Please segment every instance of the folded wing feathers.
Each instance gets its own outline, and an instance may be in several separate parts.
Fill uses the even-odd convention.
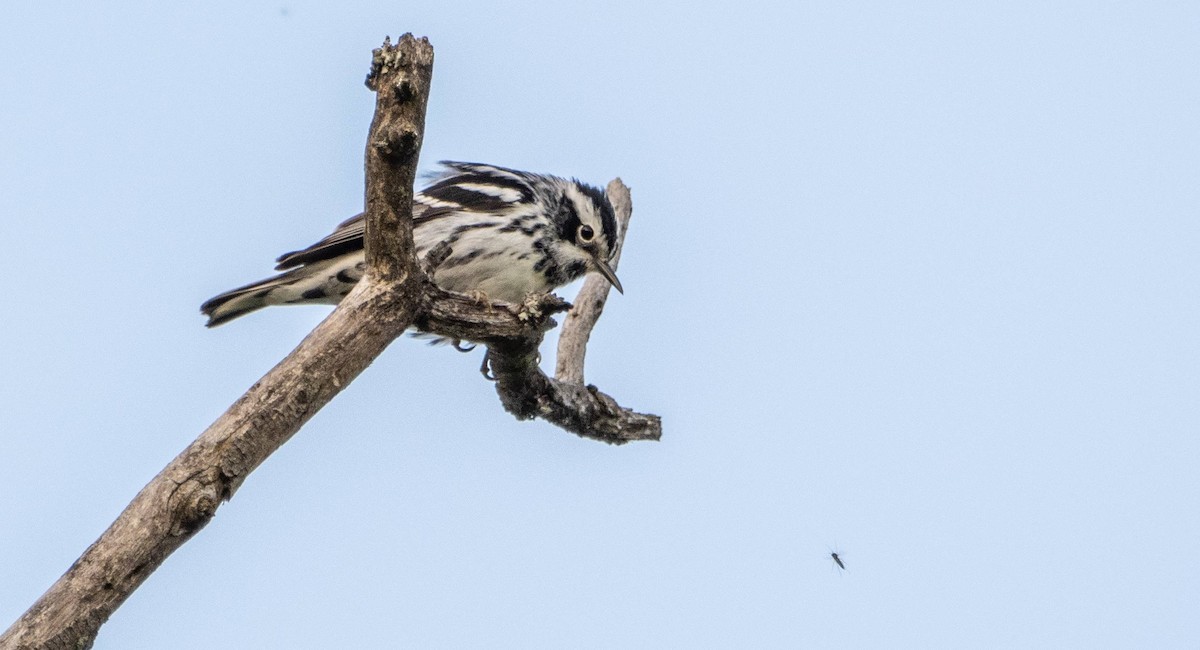
[[[414,222],[419,223],[464,210],[483,213],[500,211],[510,204],[533,199],[533,191],[522,172],[492,165],[450,161],[442,161],[443,170],[433,176],[434,183],[424,190],[414,195]],[[340,256],[364,248],[365,220],[362,213],[341,223],[331,234],[307,248],[286,253],[277,258],[275,270],[282,271],[303,265]]]

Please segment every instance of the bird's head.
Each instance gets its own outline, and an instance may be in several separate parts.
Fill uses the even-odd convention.
[[[618,237],[616,220],[613,209],[604,191],[573,179],[565,184],[561,204],[552,217],[561,243],[558,256],[569,260],[568,264],[582,265],[582,271],[593,271],[599,273],[623,294],[623,288],[611,265],[611,260],[616,250]]]

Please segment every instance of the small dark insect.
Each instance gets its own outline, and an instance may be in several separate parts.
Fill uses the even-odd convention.
[[[837,565],[840,569],[845,570],[845,566],[838,553],[836,552],[831,552],[830,555],[833,560]]]

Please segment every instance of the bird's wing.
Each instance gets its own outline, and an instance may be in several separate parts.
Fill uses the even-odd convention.
[[[533,193],[526,174],[506,168],[483,164],[442,161],[443,171],[432,176],[432,185],[414,195],[413,208],[414,226],[426,222],[462,211],[484,214],[502,211],[513,204],[533,201]],[[365,223],[364,214],[359,214],[343,222],[328,236],[305,249],[284,254],[277,259],[276,269],[280,271],[362,250],[364,246]]]
[[[331,234],[312,245],[304,249],[283,254],[277,260],[276,270],[282,271],[321,260],[329,259],[343,255],[350,252],[363,249],[365,228],[364,214],[359,214],[341,223]]]
[[[323,260],[329,259],[364,249],[365,213],[361,213],[339,224],[331,234],[307,248],[282,255],[277,259],[276,270],[281,271]],[[440,205],[434,206],[421,202],[422,195],[417,194],[413,203],[414,225],[451,214],[458,210],[459,206]]]

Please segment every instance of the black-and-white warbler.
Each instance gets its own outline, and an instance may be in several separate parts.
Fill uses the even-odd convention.
[[[519,304],[528,294],[543,293],[566,284],[591,271],[599,272],[621,292],[621,285],[609,263],[616,246],[617,227],[610,202],[602,190],[577,181],[483,164],[443,161],[443,170],[434,176],[430,185],[413,196],[415,253],[422,258],[442,241],[449,245],[450,253],[434,270],[434,282],[443,289],[463,293],[479,292],[492,299]],[[210,328],[266,306],[284,304],[337,304],[363,276],[365,270],[364,219],[362,213],[340,224],[332,234],[303,250],[285,254],[276,261],[282,274],[217,295],[200,306]]]

